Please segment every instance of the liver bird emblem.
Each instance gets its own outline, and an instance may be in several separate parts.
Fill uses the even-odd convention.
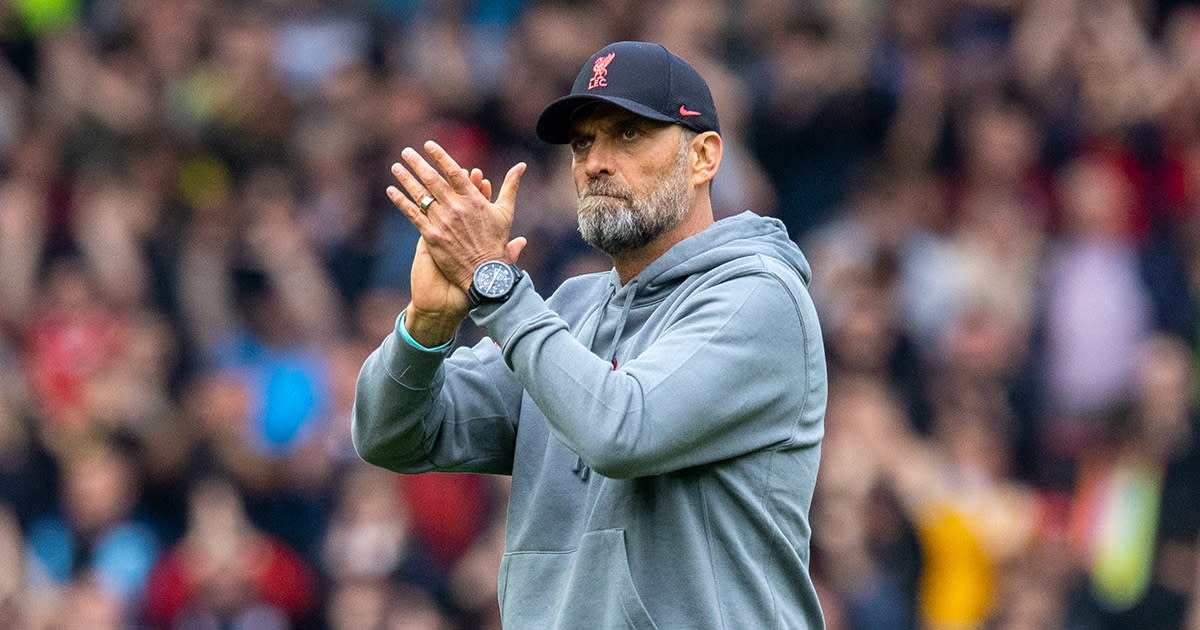
[[[607,76],[607,68],[615,56],[615,53],[610,53],[602,57],[597,58],[593,67],[593,76],[589,81],[587,90],[607,85],[606,74]]]

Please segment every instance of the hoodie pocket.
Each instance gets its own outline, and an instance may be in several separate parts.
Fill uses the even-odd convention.
[[[589,532],[583,535],[576,551],[563,553],[516,552],[505,555],[500,573],[504,627],[573,630],[584,628],[600,630],[657,630],[635,587],[627,557],[624,529],[611,529]]]
[[[497,589],[499,606],[503,610],[505,606],[505,597],[507,589],[509,564],[510,557],[507,553],[502,556],[499,569]]]
[[[635,586],[628,561],[624,529],[611,529],[589,532],[582,536],[562,613],[564,623],[562,627],[586,627],[576,624],[590,619],[602,621],[604,628],[628,628],[636,630],[656,630],[657,626],[650,617]]]

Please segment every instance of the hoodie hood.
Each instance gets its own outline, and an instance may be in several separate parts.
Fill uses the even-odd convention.
[[[715,222],[699,233],[676,244],[625,285],[621,285],[619,274],[615,268],[609,271],[607,284],[608,298],[601,307],[602,314],[596,328],[592,329],[588,346],[600,356],[616,362],[617,349],[624,338],[631,314],[637,307],[656,303],[668,297],[689,277],[705,273],[731,262],[750,257],[761,256],[771,257],[796,270],[804,285],[808,286],[811,276],[811,268],[798,246],[789,238],[784,224],[778,219],[761,216],[747,211]],[[610,320],[608,313],[610,308],[617,309]]]
[[[622,287],[616,269],[610,271],[609,282],[616,290],[616,299],[624,301],[626,291],[634,291],[633,306],[654,301],[670,291],[687,277],[710,270],[729,262],[749,256],[769,256],[785,263],[795,269],[807,287],[811,278],[811,267],[798,246],[789,237],[782,220],[746,212],[716,221],[701,232],[676,244]]]

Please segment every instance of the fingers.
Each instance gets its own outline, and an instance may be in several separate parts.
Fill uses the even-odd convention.
[[[524,237],[518,237],[510,241],[506,246],[506,253],[509,261],[515,264],[524,248],[527,244],[527,239]]]
[[[419,188],[441,200],[447,200],[458,193],[437,170],[412,148],[408,147],[402,151],[401,156],[411,171],[410,175],[415,175],[412,181],[416,182]],[[426,193],[412,190],[401,178],[402,174],[397,172],[393,168],[393,172],[405,187],[413,199],[419,199]],[[464,171],[461,176],[469,187],[469,181]]]
[[[520,180],[527,167],[526,163],[520,162],[509,169],[502,184],[496,200],[496,205],[503,207],[511,217],[515,207],[515,202]]]
[[[407,197],[395,186],[389,186],[387,192],[394,205],[412,219],[409,211],[409,207],[423,217],[425,213],[415,203],[429,193],[427,187],[421,182],[402,164],[398,162],[393,164],[391,170]]]
[[[395,186],[388,186],[386,192],[389,198],[392,202],[414,225],[420,231],[427,224],[428,218],[413,201]],[[393,167],[393,173],[398,169],[407,173],[403,167],[398,164]],[[411,179],[411,175],[407,176]]]
[[[492,199],[492,188],[490,180],[483,177],[482,171],[478,168],[473,168],[470,173],[470,180],[473,186],[489,201]]]
[[[476,189],[470,182],[466,169],[462,168],[440,145],[431,140],[424,143],[424,147],[439,169],[456,192],[465,195]]]
[[[415,202],[430,194],[440,203],[453,205],[454,197],[479,195],[490,204],[494,190],[492,184],[477,167],[469,171],[463,168],[436,142],[428,141],[423,145],[436,164],[437,169],[411,147],[406,147],[401,153],[403,161],[393,165],[392,171],[401,187],[388,187],[388,197],[419,228],[427,223],[422,218],[427,214]],[[495,202],[511,219],[514,210],[520,179],[528,166],[522,162],[513,166],[506,174]]]

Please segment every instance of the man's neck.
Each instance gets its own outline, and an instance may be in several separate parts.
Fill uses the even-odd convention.
[[[681,222],[645,246],[636,250],[619,254],[612,257],[622,285],[627,283],[676,244],[701,232],[715,221],[710,203],[703,203],[699,207],[693,208]]]

